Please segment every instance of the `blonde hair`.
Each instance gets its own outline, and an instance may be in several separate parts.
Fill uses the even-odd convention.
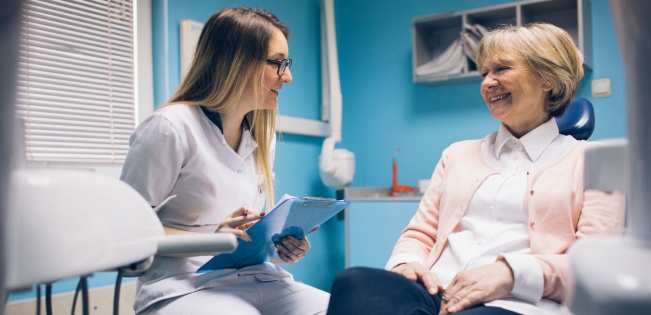
[[[247,85],[250,81],[253,87],[254,99],[258,100],[263,83],[262,79],[270,41],[276,30],[280,30],[287,39],[290,29],[273,14],[265,10],[257,10],[249,8],[225,8],[215,13],[206,23],[201,33],[193,59],[187,73],[176,92],[164,106],[175,104],[184,104],[190,106],[203,106],[220,114],[235,111]],[[254,157],[259,171],[263,176],[265,181],[267,209],[273,206],[274,189],[270,157],[271,143],[275,132],[276,110],[257,109],[247,114],[247,118],[250,123],[251,135],[258,145],[254,152]]]
[[[481,70],[484,60],[494,58],[498,59],[513,58],[522,60],[529,69],[544,79],[552,87],[545,105],[546,110],[552,117],[558,117],[563,114],[578,91],[578,87],[584,73],[582,66],[583,57],[570,36],[566,31],[551,24],[537,22],[521,26],[505,26],[492,31],[482,38],[479,44],[477,54],[477,66]]]

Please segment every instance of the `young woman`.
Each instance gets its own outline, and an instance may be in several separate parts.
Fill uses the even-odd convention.
[[[245,8],[226,8],[214,14],[204,26],[192,64],[186,76],[171,100],[140,124],[131,137],[129,152],[120,177],[141,193],[152,206],[160,205],[168,196],[176,195],[157,213],[167,234],[233,232],[243,241],[251,241],[245,229],[263,216],[262,207],[273,205],[273,167],[275,148],[275,117],[278,96],[283,84],[292,82],[287,38],[290,30],[270,12]],[[272,263],[261,264],[238,269],[225,269],[199,275],[195,271],[212,257],[181,258],[156,256],[152,266],[138,281],[135,309],[138,314],[325,314],[329,293],[293,281],[292,275]],[[307,238],[299,239],[288,237],[277,245],[279,259],[292,264],[303,257],[311,247]]]

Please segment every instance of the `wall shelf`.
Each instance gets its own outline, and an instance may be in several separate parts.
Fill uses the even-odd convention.
[[[413,82],[432,87],[444,85],[480,82],[481,78],[473,61],[466,57],[461,73],[449,74],[434,74],[416,75],[416,68],[428,62],[443,53],[455,40],[459,38],[464,24],[479,24],[490,30],[503,25],[522,25],[533,22],[546,22],[562,28],[568,32],[579,49],[584,55],[584,68],[592,69],[591,9],[589,0],[528,0],[464,11],[443,13],[418,17],[414,18],[412,22],[412,58]]]

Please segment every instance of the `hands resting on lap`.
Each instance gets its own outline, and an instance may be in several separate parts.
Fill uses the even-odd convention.
[[[482,303],[487,302],[507,296],[512,290],[514,281],[512,271],[506,262],[500,259],[494,263],[489,265],[473,269],[460,271],[454,278],[450,284],[443,293],[439,315],[444,315],[460,311]],[[437,295],[443,288],[435,274],[419,263],[412,262],[399,265],[393,268],[392,271],[402,275],[413,281],[422,283],[430,295]]]

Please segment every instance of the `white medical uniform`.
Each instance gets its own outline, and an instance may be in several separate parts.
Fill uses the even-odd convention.
[[[197,106],[171,105],[158,110],[139,125],[130,137],[130,149],[123,167],[121,179],[131,185],[153,206],[157,206],[170,195],[177,196],[162,207],[158,214],[163,225],[183,230],[202,233],[213,233],[226,216],[244,205],[261,212],[265,201],[265,186],[263,176],[258,174],[253,152],[257,145],[250,133],[246,119],[242,125],[244,130],[239,148],[236,152],[227,144],[222,131],[221,120],[218,114]],[[137,281],[137,293],[134,309],[139,314],[324,314],[329,300],[329,293],[293,281],[292,275],[272,263],[261,264],[239,269],[225,269],[199,275],[195,271],[212,257],[206,256],[179,258],[156,256],[152,266]],[[270,161],[272,166],[275,152],[275,136],[270,151]]]

